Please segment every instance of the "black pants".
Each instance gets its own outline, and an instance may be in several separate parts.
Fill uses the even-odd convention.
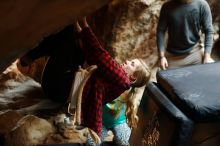
[[[43,72],[41,85],[46,95],[47,96],[54,101],[65,102],[69,94],[71,87],[75,71],[78,69],[78,66],[83,64],[84,62],[84,57],[82,52],[78,44],[78,36],[74,31],[72,26],[68,26],[63,30],[56,34],[44,39],[45,40],[41,43],[35,48],[31,50],[27,53],[28,56],[35,60],[36,59],[45,56],[49,56],[49,59],[45,67]]]

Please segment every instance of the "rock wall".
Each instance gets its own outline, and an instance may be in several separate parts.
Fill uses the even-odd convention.
[[[163,1],[155,0],[149,0],[151,1],[143,0],[135,0],[131,1],[127,0],[122,2],[115,2],[110,4],[103,9],[96,12],[95,16],[96,20],[93,24],[96,25],[99,30],[96,30],[98,34],[104,34],[100,38],[100,40],[105,40],[103,44],[112,55],[119,61],[124,61],[127,59],[134,58],[138,57],[144,59],[151,68],[156,62],[157,60],[156,40],[155,35],[157,22],[159,15],[160,8]],[[93,28],[96,29],[96,27]]]
[[[47,1],[37,0],[4,0],[0,2],[0,52],[0,70],[1,72],[13,61],[29,49],[35,46],[45,37],[60,30],[65,26],[74,22],[74,19],[78,18],[82,16],[90,14],[101,7],[109,2],[111,0],[82,0],[84,1],[76,0],[66,0],[62,1],[58,0]]]
[[[109,4],[102,9],[96,12],[95,16],[96,20],[92,23],[98,34],[100,39],[108,50],[119,61],[123,61],[127,59],[132,58],[139,57],[145,60],[147,64],[151,67],[155,65],[157,61],[157,57],[156,36],[156,28],[159,16],[159,13],[161,6],[166,0],[127,0],[123,1],[115,1]],[[215,31],[214,36],[215,41],[219,38],[218,29],[219,31],[220,14],[219,16],[220,6],[219,0],[208,0],[210,5],[213,16],[213,22]]]
[[[87,1],[80,2],[76,1],[67,1],[63,2],[59,1],[47,2],[40,2],[36,0],[32,2],[24,0],[18,2],[9,0],[8,2],[1,2],[0,9],[2,15],[5,14],[5,16],[1,17],[0,32],[0,47],[1,51],[0,56],[0,72],[10,63],[29,49],[37,45],[42,41],[44,37],[57,32],[74,21],[74,19],[78,18],[83,15],[89,15],[89,22],[93,28],[99,39],[105,47],[119,62],[128,59],[138,57],[143,58],[150,67],[154,66],[157,61],[156,37],[155,36],[157,23],[161,6],[165,0],[113,0],[110,2],[107,0],[103,1],[99,0]],[[214,23],[219,23],[219,4],[218,0],[208,0],[212,9]],[[218,39],[218,36],[214,37]],[[218,31],[217,27],[216,31]]]

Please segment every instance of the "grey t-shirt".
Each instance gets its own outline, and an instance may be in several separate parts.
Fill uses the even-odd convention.
[[[168,38],[167,51],[174,54],[183,54],[188,52],[192,50],[193,46],[199,42],[200,38],[201,30],[205,35],[205,52],[210,53],[212,48],[213,42],[213,35],[212,16],[210,8],[208,4],[205,0],[192,0],[192,3],[186,4],[181,3],[176,0],[172,0],[167,2],[163,5],[161,9],[160,16],[157,28],[157,46],[160,51],[164,51],[165,49],[164,39],[165,33],[168,29]]]

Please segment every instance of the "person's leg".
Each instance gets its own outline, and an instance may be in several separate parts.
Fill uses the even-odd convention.
[[[120,124],[116,126],[112,129],[112,131],[114,135],[113,141],[119,146],[129,146],[129,139],[131,134],[131,130],[128,125],[127,123],[124,123]]]
[[[104,140],[108,132],[108,129],[104,126],[102,126],[101,137],[101,143],[105,141]],[[100,146],[96,144],[95,144],[93,140],[90,135],[89,133],[88,136],[86,143],[86,146]]]
[[[78,38],[77,39],[78,35],[77,32],[76,34],[73,28],[68,30],[62,35],[60,37],[59,46],[58,44],[59,49],[56,49],[51,55],[44,69],[41,85],[46,95],[53,100],[61,102],[65,102],[69,95],[69,94],[72,84],[75,72],[78,69],[79,65],[83,65],[84,61],[84,57],[80,47],[77,42]]]
[[[49,57],[50,56],[55,52],[60,50],[63,46],[63,45],[67,44],[69,44],[65,42],[69,42],[67,41],[71,39],[71,41],[75,39],[72,39],[74,34],[74,30],[73,30],[72,26],[68,26],[59,32],[55,34],[49,36],[43,39],[43,41],[39,43],[39,45],[34,48],[31,49],[25,54],[20,58],[21,65],[23,66],[27,66],[35,60],[42,57],[47,56]]]
[[[84,59],[82,54],[80,51],[76,51],[80,48],[68,48],[75,50],[75,51],[67,53],[59,53],[55,55],[50,57],[46,65],[43,73],[41,85],[44,91],[48,97],[54,100],[60,101],[64,101],[65,102],[69,95],[69,94],[72,84],[75,72],[79,69],[79,65],[83,66]]]

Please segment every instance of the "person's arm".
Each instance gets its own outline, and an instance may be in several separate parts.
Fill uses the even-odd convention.
[[[94,64],[98,66],[98,69],[99,73],[103,80],[105,80],[110,83],[115,85],[115,86],[122,91],[119,92],[126,90],[130,88],[130,82],[125,72],[121,67],[115,60],[111,58],[110,54],[103,48],[97,39],[95,35],[88,25],[84,27],[81,32],[81,36],[83,44],[82,50],[83,50],[87,63],[92,64]]]
[[[204,44],[205,48],[203,60],[203,63],[209,63],[215,61],[211,58],[211,54],[213,43],[213,31],[212,20],[212,16],[210,8],[207,2],[205,0],[203,9],[202,14],[202,29],[205,35],[205,39]]]
[[[165,5],[163,5],[160,12],[160,15],[157,28],[157,35],[156,33],[157,40],[157,44],[158,52],[159,62],[162,69],[164,70],[168,67],[168,63],[166,58],[165,55],[165,41],[164,43],[165,35],[165,31],[166,33],[168,22],[167,24],[166,10]]]

